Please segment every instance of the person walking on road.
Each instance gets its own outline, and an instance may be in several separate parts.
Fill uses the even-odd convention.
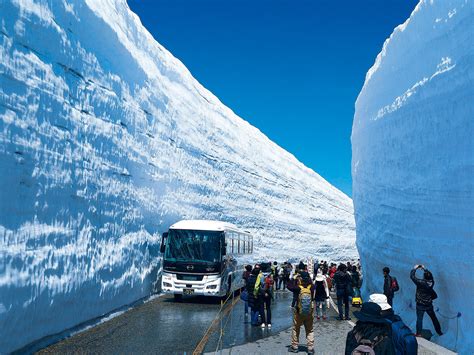
[[[390,321],[381,316],[381,308],[377,303],[370,302],[363,303],[360,311],[354,312],[354,316],[358,319],[354,328],[348,334],[346,340],[345,355],[358,354],[372,354],[395,355],[396,351],[391,336],[392,333]]]
[[[350,320],[349,313],[349,297],[352,296],[352,281],[351,276],[347,271],[347,266],[341,263],[338,267],[337,271],[334,275],[334,281],[336,289],[337,302],[339,315],[338,320]],[[345,305],[344,314],[342,307],[344,303],[344,307]]]
[[[312,283],[311,278],[308,272],[304,271],[300,273],[299,282],[295,280],[288,285],[288,289],[292,291],[297,300],[297,304],[294,308],[293,321],[293,326],[291,336],[291,341],[290,352],[298,352],[300,330],[301,326],[304,326],[306,335],[308,354],[314,355],[314,333],[313,329],[314,305],[315,288]]]
[[[321,274],[318,274],[315,279],[315,291],[316,313],[316,319],[318,320],[322,317],[325,321],[327,318],[327,310],[329,307],[329,291],[327,281],[325,276]]]
[[[251,324],[254,326],[258,326],[258,319],[260,307],[259,298],[255,295],[254,291],[257,280],[259,276],[260,270],[259,268],[255,267],[252,271],[248,279],[246,286],[248,300],[248,304],[250,308],[251,312]]]
[[[247,283],[250,276],[251,275],[252,267],[251,265],[246,265],[245,268],[245,270],[242,277],[244,282],[244,289],[243,293],[245,293],[244,299],[245,297],[246,299],[244,302],[245,319],[247,322],[249,306],[248,303],[248,298]]]
[[[384,279],[383,292],[386,297],[388,302],[391,307],[393,307],[393,301],[394,293],[398,291],[399,289],[398,282],[396,278],[390,275],[390,271],[389,267],[384,267],[383,270]]]
[[[422,265],[415,265],[413,270],[411,270],[410,277],[416,286],[416,312],[417,316],[416,327],[416,336],[421,336],[421,334],[423,323],[423,318],[425,311],[431,319],[436,332],[439,336],[443,335],[440,324],[434,311],[433,304],[433,300],[437,298],[437,295],[433,288],[434,286],[434,279],[432,273]],[[416,272],[419,268],[424,271],[423,275],[423,279],[417,278]]]
[[[386,296],[382,294],[372,294],[369,298],[369,302],[377,303],[381,308],[381,316],[390,321],[392,330],[392,338],[396,351],[396,355],[417,355],[418,351],[418,344],[415,336],[408,326],[402,321],[401,317],[395,314],[391,306],[388,304]]]
[[[261,327],[263,328],[268,327],[266,328],[271,328],[271,306],[273,295],[274,281],[271,274],[265,277],[264,281],[261,286],[259,297],[261,298],[260,303],[260,314],[262,318],[262,322]]]

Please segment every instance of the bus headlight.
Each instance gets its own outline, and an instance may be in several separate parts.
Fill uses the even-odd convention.
[[[210,285],[205,288],[209,289],[217,289],[217,285]]]
[[[167,282],[163,282],[163,286],[166,287],[167,287],[171,288],[172,286],[173,285]]]

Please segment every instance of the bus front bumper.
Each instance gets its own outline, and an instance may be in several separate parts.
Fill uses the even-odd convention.
[[[162,292],[169,294],[192,295],[217,296],[222,296],[221,287],[221,282],[220,275],[205,275],[201,281],[179,280],[176,274],[170,273],[163,273],[161,287],[162,285]]]

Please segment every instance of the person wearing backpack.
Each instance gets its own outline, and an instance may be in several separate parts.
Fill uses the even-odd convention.
[[[262,318],[262,322],[261,327],[263,328],[268,327],[266,328],[271,328],[271,304],[273,297],[273,292],[274,282],[273,278],[271,274],[270,274],[265,277],[263,284],[262,282],[259,298],[261,296],[260,307],[260,314]]]
[[[243,290],[241,294],[241,298],[242,298],[244,302],[245,320],[247,322],[248,314],[249,307],[248,302],[248,298],[247,283],[250,276],[251,275],[252,267],[251,265],[247,265],[245,266],[245,270],[243,273],[242,278],[244,282],[244,286]]]
[[[252,271],[246,283],[247,297],[248,304],[250,308],[251,312],[251,324],[254,326],[258,326],[258,321],[260,306],[259,301],[259,297],[256,296],[254,292],[255,286],[259,277],[260,269],[256,266]]]
[[[389,305],[393,307],[393,301],[394,293],[398,291],[399,289],[398,282],[396,278],[391,276],[390,274],[390,270],[387,266],[383,268],[384,281],[383,292],[386,297],[389,304]]]
[[[316,313],[316,319],[318,320],[322,317],[325,321],[327,318],[327,312],[329,300],[329,291],[327,282],[325,276],[321,274],[318,274],[315,279],[315,291]]]
[[[338,320],[350,320],[349,313],[349,297],[352,296],[352,280],[351,276],[347,271],[347,266],[341,263],[338,267],[337,271],[334,275],[334,281],[336,289],[337,303],[339,315]],[[346,318],[343,317],[343,311],[342,307],[343,303],[345,306],[344,313]]]
[[[288,285],[288,289],[293,292],[294,296],[297,300],[297,304],[294,308],[293,321],[293,326],[291,336],[291,345],[289,351],[298,353],[298,350],[300,330],[301,326],[304,326],[306,335],[307,342],[308,354],[314,354],[314,335],[313,326],[314,304],[315,287],[312,283],[311,278],[308,272],[304,271],[300,273],[299,283],[291,283]]]
[[[411,271],[410,276],[411,280],[416,284],[416,312],[417,316],[416,327],[416,336],[421,336],[423,317],[425,312],[430,316],[435,330],[439,336],[443,335],[440,324],[434,311],[433,304],[433,300],[438,297],[433,288],[434,286],[434,279],[432,273],[422,265],[415,265],[414,269]],[[416,277],[416,272],[419,268],[424,271],[422,279]]]
[[[370,302],[363,303],[360,311],[354,312],[354,316],[358,319],[354,328],[348,334],[346,340],[345,355],[360,355],[364,354],[375,355],[396,355],[395,347],[392,340],[392,331],[390,322],[381,316],[381,308],[377,303]]]
[[[386,296],[382,294],[371,294],[368,301],[376,303],[381,307],[381,316],[391,322],[392,334],[392,340],[394,344],[397,355],[417,355],[418,347],[417,341],[415,336],[408,326],[404,323],[400,317],[394,313],[392,307],[388,304]]]

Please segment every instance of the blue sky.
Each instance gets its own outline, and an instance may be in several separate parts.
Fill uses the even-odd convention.
[[[367,70],[371,67],[385,40],[396,26],[406,20],[418,1],[413,0],[157,0],[128,0],[129,5],[156,39],[185,64],[195,78],[240,116],[261,130],[267,136],[348,195],[352,195],[350,138],[355,101],[362,86]]]

